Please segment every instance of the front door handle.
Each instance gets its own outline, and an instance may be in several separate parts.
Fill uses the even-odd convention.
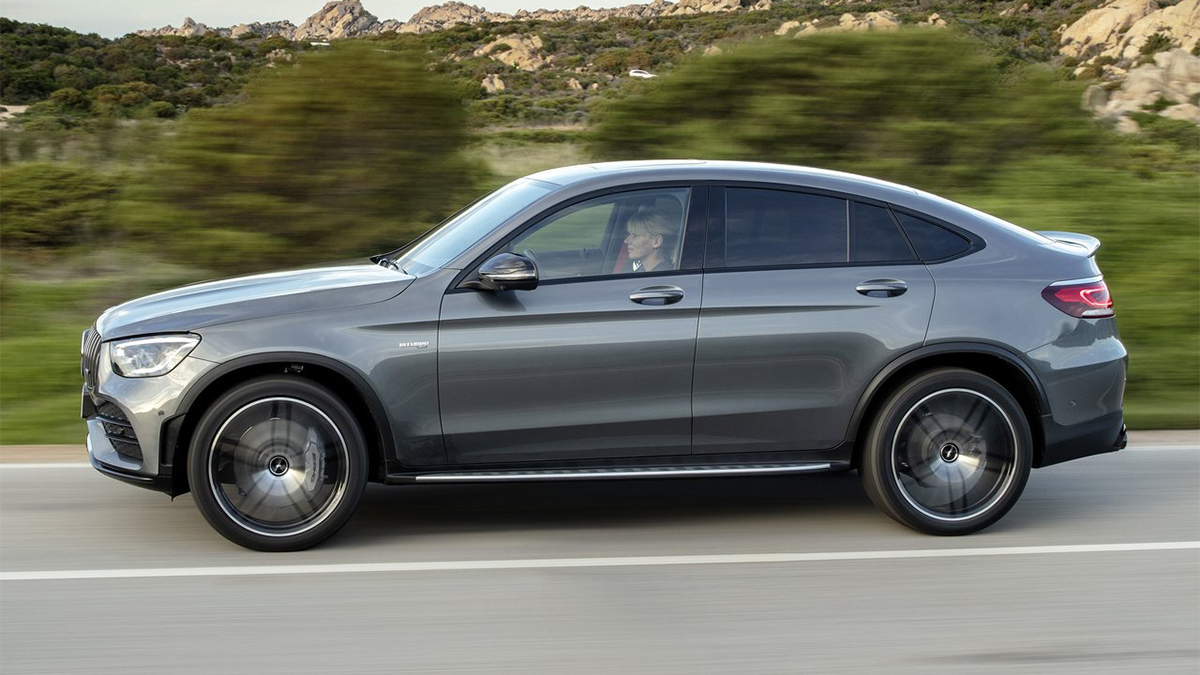
[[[636,303],[648,305],[664,305],[676,303],[683,299],[685,294],[682,288],[674,286],[664,285],[662,286],[652,286],[641,289],[630,294],[630,300]]]
[[[856,288],[857,292],[869,297],[893,297],[901,295],[907,291],[907,285],[904,281],[893,279],[875,279],[861,282]]]

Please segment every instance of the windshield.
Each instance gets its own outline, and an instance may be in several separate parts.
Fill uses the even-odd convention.
[[[481,198],[390,257],[404,272],[418,276],[446,266],[449,262],[482,239],[498,226],[557,187],[550,183],[524,178],[513,182]]]

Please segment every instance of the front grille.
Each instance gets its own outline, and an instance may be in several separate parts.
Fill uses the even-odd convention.
[[[81,370],[85,383],[89,389],[95,389],[97,382],[97,378],[101,348],[101,335],[92,327],[84,334],[81,361]]]
[[[102,399],[95,402],[95,408],[98,414],[95,419],[101,422],[106,436],[112,446],[119,456],[126,460],[140,463],[144,459],[136,433],[124,412],[114,403]]]

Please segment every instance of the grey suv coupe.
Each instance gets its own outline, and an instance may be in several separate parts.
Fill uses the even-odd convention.
[[[278,551],[307,548],[333,535],[352,515],[368,481],[388,484],[750,475],[858,470],[868,496],[890,517],[926,533],[970,533],[996,522],[1019,498],[1032,468],[1125,447],[1122,402],[1127,360],[1096,259],[1097,239],[1076,233],[1034,232],[912,188],[841,173],[770,164],[666,160],[575,166],[536,173],[490,193],[402,249],[367,260],[191,285],[109,308],[83,336],[83,407],[91,464],[106,475],[176,496],[191,490],[202,514],[224,537],[249,548]]]

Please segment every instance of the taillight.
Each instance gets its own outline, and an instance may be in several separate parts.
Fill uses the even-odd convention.
[[[1052,305],[1065,313],[1077,318],[1102,318],[1114,316],[1113,302],[1104,280],[1082,282],[1061,282],[1053,284],[1042,291],[1043,298]]]

